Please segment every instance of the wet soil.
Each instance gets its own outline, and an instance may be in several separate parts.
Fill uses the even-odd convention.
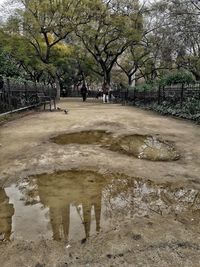
[[[59,135],[51,139],[55,143],[60,145],[75,144],[98,144],[105,148],[109,149],[113,151],[119,152],[133,156],[141,159],[145,159],[155,161],[166,161],[179,160],[180,156],[173,145],[168,142],[159,140],[156,136],[139,135],[137,134],[133,135],[129,135],[115,136],[112,133],[101,130],[93,130],[89,131],[84,131]]]
[[[199,210],[200,170],[200,135],[199,126],[187,122],[160,116],[153,113],[135,108],[116,105],[105,105],[94,101],[83,103],[79,100],[72,99],[59,103],[60,108],[69,110],[68,114],[61,112],[36,112],[26,117],[4,124],[0,129],[0,241],[0,266],[6,267],[13,266],[57,266],[170,266],[199,266],[200,258],[200,233],[199,228],[200,214]],[[142,159],[120,150],[111,149],[109,141],[111,136],[117,143],[121,137],[138,136],[144,136],[148,145],[157,144],[157,140],[161,141],[160,148],[163,142],[172,148],[174,155],[178,152],[181,156],[179,160],[173,161],[153,161]],[[52,142],[52,138],[62,135],[78,133],[91,132],[100,131],[101,136],[91,137],[92,143],[70,143],[63,145]],[[129,139],[127,144],[125,137],[125,143],[119,142],[123,149],[129,149]],[[104,140],[105,146],[99,143],[99,139]]]
[[[111,142],[112,134],[103,130],[94,130],[92,131],[84,131],[72,133],[68,133],[60,135],[57,136],[51,139],[51,140],[57,144],[63,145],[72,144],[102,144],[108,142],[110,143]]]

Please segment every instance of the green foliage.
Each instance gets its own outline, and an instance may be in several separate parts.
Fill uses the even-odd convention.
[[[185,113],[187,113],[191,115],[194,115],[200,113],[200,101],[198,99],[192,98],[188,98],[186,102],[185,100],[185,102],[182,109]]]
[[[177,70],[177,71],[172,72],[162,78],[159,83],[161,84],[159,85],[164,85],[181,84],[190,84],[195,83],[195,78],[192,73],[188,72],[189,71],[181,70],[182,71]]]
[[[135,88],[137,91],[151,91],[158,87],[158,86],[156,79],[155,81],[151,81],[137,85]]]
[[[198,99],[192,98],[188,98],[181,107],[181,105],[182,104],[178,103],[175,104],[169,101],[163,101],[163,102],[159,104],[156,102],[145,104],[144,103],[139,101],[134,103],[138,106],[146,109],[153,110],[160,113],[164,115],[170,115],[195,121],[198,123],[200,123],[200,102]]]
[[[16,60],[10,55],[8,47],[8,39],[7,35],[0,31],[0,74],[6,76],[15,77],[19,75],[20,73],[19,69],[18,69]]]
[[[32,79],[35,74],[41,73],[42,69],[41,63],[36,56],[33,48],[27,40],[27,39],[20,35],[11,34],[5,33],[7,32],[0,31],[0,73],[5,76],[12,77],[22,77],[28,79]]]
[[[11,77],[16,77],[20,75],[20,71],[18,67],[17,66],[16,61],[7,54],[3,52],[1,52],[0,55],[0,74],[4,76]]]

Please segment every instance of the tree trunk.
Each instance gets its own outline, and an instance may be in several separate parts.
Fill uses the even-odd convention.
[[[128,83],[129,87],[135,87],[135,72],[134,74],[130,74],[128,77]]]
[[[111,82],[111,75],[110,71],[105,71],[104,74],[104,82],[106,82],[109,86]]]
[[[59,100],[60,100],[60,85],[59,80],[56,76],[55,80],[56,88],[57,95],[56,93],[56,99]]]

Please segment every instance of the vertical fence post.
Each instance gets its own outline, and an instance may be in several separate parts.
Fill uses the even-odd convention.
[[[37,96],[37,85],[35,80],[34,85],[35,89],[35,93]]]
[[[28,100],[27,87],[27,82],[25,80],[24,85],[25,92],[25,96],[26,104]]]
[[[124,103],[126,106],[128,99],[128,91],[129,93],[128,89],[128,87],[124,93]]]
[[[157,95],[158,99],[158,104],[160,104],[161,100],[160,102],[161,92],[161,85],[159,85],[158,90],[158,97]]]
[[[133,90],[133,102],[135,106],[136,91],[136,87],[134,87]]]
[[[199,84],[199,92],[198,97],[200,101],[200,82]]]
[[[183,105],[183,103],[184,89],[184,84],[181,85],[181,90],[180,101],[181,109]]]
[[[7,77],[7,81],[8,95],[8,102],[9,110],[13,111],[12,110],[11,97],[10,83],[9,77],[8,79]]]
[[[53,86],[51,84],[51,88],[49,85],[48,88],[48,93],[50,98],[52,98],[53,90]]]
[[[163,86],[162,89],[162,101],[165,101],[165,86]]]

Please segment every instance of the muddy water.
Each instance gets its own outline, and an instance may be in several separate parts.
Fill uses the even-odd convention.
[[[200,219],[200,195],[198,190],[191,188],[176,187],[170,184],[156,184],[152,181],[129,177],[118,174],[107,174],[105,175],[91,171],[86,171],[70,170],[72,171],[58,172],[50,175],[46,174],[25,179],[23,183],[9,187],[0,190],[0,232],[1,241],[6,240],[22,239],[26,240],[51,239],[64,241],[77,240],[84,242],[89,236],[94,235],[101,231],[112,229],[122,220],[129,218],[149,216],[153,216],[158,213],[161,216],[173,216],[175,220],[178,220],[189,227],[199,227]]]
[[[10,234],[11,236],[12,222],[12,216],[14,215],[14,211],[13,204],[11,204],[10,205],[8,196],[6,194],[4,189],[0,188],[0,241],[5,240],[9,240]]]
[[[112,134],[109,132],[102,130],[98,130],[94,131],[84,131],[71,133],[63,134],[57,136],[51,139],[54,142],[61,145],[72,144],[74,143],[79,144],[102,144],[107,142],[110,143],[110,141]]]
[[[156,136],[140,135],[136,134],[132,135],[116,136],[112,133],[101,130],[91,131],[85,131],[65,134],[59,135],[51,139],[54,142],[60,145],[79,144],[98,144],[103,147],[110,150],[130,155],[141,159],[145,159],[155,161],[169,161],[176,160],[180,158],[180,156],[173,145],[166,141],[160,140]]]

